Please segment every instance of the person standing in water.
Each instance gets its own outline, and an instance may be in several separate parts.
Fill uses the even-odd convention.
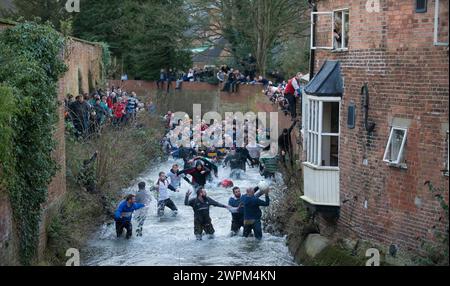
[[[186,194],[185,201],[185,205],[193,207],[194,213],[194,233],[197,239],[198,240],[202,240],[203,232],[207,234],[209,239],[213,239],[214,237],[215,230],[213,226],[209,211],[211,206],[219,207],[224,208],[231,210],[231,207],[219,203],[212,199],[207,196],[207,192],[203,187],[199,187],[196,192],[196,198],[189,200],[189,198],[192,192],[189,190]]]
[[[125,199],[125,200],[120,203],[115,213],[116,229],[117,238],[121,238],[124,228],[127,232],[126,235],[126,239],[130,239],[132,235],[132,225],[131,221],[133,212],[140,209],[145,207],[145,204],[137,203],[135,195],[129,194]]]
[[[244,227],[244,206],[241,200],[242,196],[241,191],[239,187],[234,187],[233,190],[233,197],[230,198],[228,204],[232,207],[236,208],[236,210],[232,215],[231,232],[231,236],[237,236],[240,230],[240,229]],[[255,196],[257,198],[258,198],[264,194],[264,192],[257,192],[261,189],[258,187],[254,188]]]
[[[167,176],[170,180],[170,185],[174,187],[175,188],[180,188],[181,186],[181,179],[183,179],[190,184],[192,184],[189,180],[184,174],[179,174],[179,166],[178,164],[174,164],[172,167],[172,168],[167,174]]]
[[[205,167],[203,162],[201,161],[197,161],[196,163],[196,167],[194,168],[186,169],[178,173],[179,175],[186,174],[191,175],[192,177],[192,183],[195,189],[198,189],[199,187],[203,187],[206,185],[207,179],[209,175],[212,172],[207,168]]]
[[[169,190],[175,192],[179,192],[179,190],[174,187],[170,184],[168,179],[165,173],[161,172],[160,174],[159,172],[159,177],[155,184],[155,186],[158,196],[158,216],[160,217],[164,216],[164,211],[166,207],[167,207],[173,211],[173,215],[175,216],[178,214],[178,210],[176,206],[172,200],[170,198],[169,194]]]
[[[263,191],[265,194],[265,199],[264,201],[258,198],[255,194],[255,188],[248,188],[246,195],[241,197],[241,201],[243,205],[244,211],[244,237],[249,237],[249,236],[253,230],[254,235],[257,240],[261,240],[263,235],[262,234],[262,230],[261,221],[262,213],[260,209],[261,205],[262,206],[268,207],[270,203],[269,193],[269,189]]]
[[[139,189],[136,195],[136,203],[140,204],[149,205],[151,201],[151,199],[150,195],[145,188],[146,188],[146,186],[145,182],[141,182],[137,185]],[[144,208],[145,209],[141,209],[136,212],[136,220],[138,224],[136,231],[136,236],[141,237],[142,237],[143,226],[146,219],[147,214],[147,210]]]
[[[232,213],[231,234],[232,236],[236,236],[239,232],[242,227],[244,227],[244,210],[243,206],[241,202],[241,191],[239,187],[234,187],[233,190],[233,195],[234,196],[229,199],[229,205],[238,209],[237,213]]]

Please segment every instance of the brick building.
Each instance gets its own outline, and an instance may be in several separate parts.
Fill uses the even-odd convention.
[[[445,230],[448,220],[436,198],[424,183],[428,181],[440,189],[448,203],[449,66],[448,42],[449,20],[448,0],[399,0],[356,0],[319,0],[312,2],[311,33],[312,66],[317,75],[305,89],[302,121],[303,147],[302,158],[305,183],[303,200],[314,210],[322,233],[327,236],[365,240],[406,252],[423,253],[424,243],[434,243],[438,240],[436,234]]]

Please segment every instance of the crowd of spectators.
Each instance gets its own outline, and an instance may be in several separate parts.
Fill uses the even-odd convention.
[[[105,92],[101,89],[89,94],[87,93],[76,96],[68,95],[65,102],[65,117],[67,122],[73,126],[75,135],[78,138],[82,137],[84,138],[93,134],[97,134],[101,131],[102,127],[109,123],[117,127],[131,123],[135,121],[138,112],[144,108],[144,104],[139,101],[135,92],[128,93],[120,88],[113,87]]]

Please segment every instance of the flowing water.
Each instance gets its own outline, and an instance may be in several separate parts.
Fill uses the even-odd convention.
[[[82,252],[83,264],[89,266],[286,266],[295,265],[286,245],[286,237],[278,237],[265,233],[263,239],[260,243],[253,238],[230,237],[231,214],[225,209],[212,207],[210,212],[216,232],[215,239],[211,240],[196,241],[193,231],[193,209],[184,205],[185,192],[191,187],[183,180],[182,193],[172,193],[171,197],[179,209],[178,217],[173,218],[170,210],[166,208],[166,213],[162,222],[156,215],[156,201],[153,197],[151,205],[147,208],[147,219],[144,225],[142,238],[134,236],[128,241],[123,238],[119,239],[115,238],[115,228],[114,224],[105,225],[96,233]],[[160,171],[169,171],[174,161],[170,160],[143,174],[129,189],[123,191],[127,193],[136,191],[138,181],[144,181],[148,184],[156,180]],[[217,182],[207,186],[209,196],[222,203],[227,204],[232,191],[217,187]],[[245,180],[233,182],[242,189],[249,187],[256,186],[261,179],[257,169],[248,169]],[[230,169],[219,168],[219,181],[229,175]]]

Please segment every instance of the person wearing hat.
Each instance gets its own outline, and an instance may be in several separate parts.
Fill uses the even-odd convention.
[[[178,173],[178,175],[182,175],[183,174],[192,176],[192,185],[196,188],[205,186],[209,175],[212,172],[207,168],[205,167],[203,162],[201,161],[197,161],[195,167],[193,168],[183,170]]]
[[[202,240],[203,234],[205,232],[209,239],[213,239],[214,237],[215,230],[213,226],[209,211],[211,206],[213,206],[221,208],[225,208],[232,211],[232,207],[219,203],[207,196],[207,193],[204,187],[199,187],[196,191],[196,198],[190,199],[189,198],[192,192],[190,190],[186,193],[185,200],[185,205],[193,208],[194,212],[194,233],[197,240]]]

